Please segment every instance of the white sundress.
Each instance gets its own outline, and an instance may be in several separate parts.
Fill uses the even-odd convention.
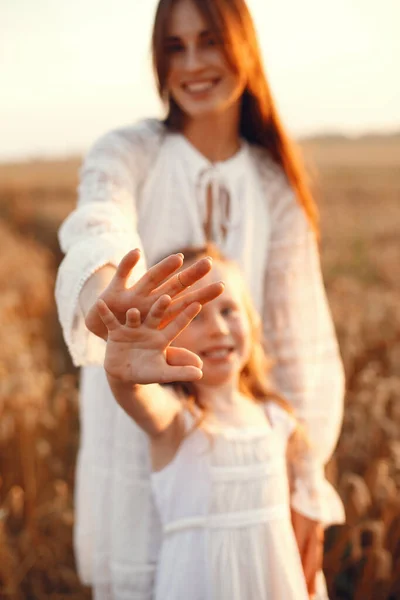
[[[262,600],[309,600],[306,585],[290,515],[290,497],[286,461],[287,440],[294,427],[294,419],[277,406],[270,404],[267,409],[272,427],[267,421],[258,427],[240,429],[228,428],[209,435],[199,428],[186,437],[173,461],[161,471],[152,474],[152,485],[163,528],[164,535],[157,567],[155,600]],[[328,598],[321,589],[317,598]],[[323,577],[319,583],[324,586]]]

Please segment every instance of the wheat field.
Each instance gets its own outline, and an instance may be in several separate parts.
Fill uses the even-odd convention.
[[[342,433],[334,456],[327,468],[328,477],[337,485],[346,507],[347,524],[327,531],[324,566],[332,600],[400,600],[400,175],[400,136],[369,137],[351,140],[334,136],[303,141],[303,150],[314,177],[314,186],[321,214],[321,254],[324,277],[345,366],[347,381],[346,407]],[[0,597],[18,600],[67,599],[82,600],[90,597],[90,590],[81,586],[75,572],[72,545],[74,471],[79,433],[77,386],[78,373],[72,366],[61,337],[53,299],[54,276],[61,257],[56,234],[58,226],[75,204],[79,159],[0,165],[0,313],[1,333],[0,356]]]

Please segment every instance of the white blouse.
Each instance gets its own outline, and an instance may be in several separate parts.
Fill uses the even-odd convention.
[[[125,253],[135,247],[142,247],[148,266],[174,251],[204,244],[208,198],[212,199],[211,235],[224,254],[238,262],[242,268],[255,304],[261,315],[267,351],[274,361],[273,378],[278,389],[294,406],[297,417],[305,422],[320,468],[320,475],[336,444],[342,420],[344,383],[343,370],[322,279],[317,245],[304,213],[282,171],[263,150],[243,141],[239,152],[227,161],[212,164],[191,145],[183,135],[168,133],[159,121],[148,120],[131,127],[111,132],[99,140],[88,154],[82,168],[77,209],[63,223],[59,236],[65,257],[60,267],[56,284],[56,300],[65,339],[75,364],[83,367],[81,390],[81,443],[77,471],[75,545],[81,577],[87,583],[94,582],[96,598],[150,598],[160,530],[151,496],[149,460],[145,436],[113,400],[102,369],[105,343],[87,331],[78,300],[83,285],[92,274],[106,264],[117,265]],[[326,524],[343,521],[343,510],[339,501],[331,495],[319,502]],[[303,513],[320,517],[312,508],[310,490],[303,489]],[[146,268],[142,260],[133,275],[137,278]]]

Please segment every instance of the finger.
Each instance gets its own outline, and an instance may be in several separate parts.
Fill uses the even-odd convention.
[[[172,366],[165,370],[162,383],[168,383],[181,381],[183,382],[196,381],[201,379],[203,375],[202,371],[198,368],[193,366]]]
[[[193,303],[188,307],[166,326],[163,330],[167,338],[169,343],[171,343],[190,323],[197,315],[200,311],[202,307],[199,303]]]
[[[140,249],[136,248],[125,255],[119,264],[116,273],[116,277],[124,281],[125,282],[128,278],[132,270],[136,265],[139,262],[141,254]]]
[[[96,303],[96,307],[99,315],[102,321],[107,328],[108,331],[113,331],[119,328],[120,324],[118,320],[108,307],[106,303],[105,303],[103,299],[99,298]]]
[[[184,311],[187,307],[194,303],[199,303],[203,305],[218,297],[224,290],[224,285],[222,281],[217,283],[214,283],[186,294],[174,300],[169,308],[166,312],[165,317],[165,322],[162,323],[162,327],[164,326],[176,317],[180,313]]]
[[[167,363],[171,366],[193,366],[201,369],[203,365],[202,361],[198,355],[190,351],[185,348],[172,347],[168,347],[166,353]]]
[[[208,257],[204,257],[166,281],[156,290],[157,294],[162,294],[166,293],[172,297],[182,293],[189,287],[204,277],[208,273],[209,273],[212,267],[212,259]]]
[[[135,285],[135,293],[146,294],[146,295],[150,293],[163,283],[165,279],[171,276],[178,269],[183,265],[183,254],[177,254],[169,256],[148,270]],[[162,292],[156,295],[159,297],[167,292]]]
[[[163,295],[155,301],[144,321],[144,322],[149,328],[156,329],[160,327],[162,321],[165,317],[165,313],[169,306],[171,302],[171,298],[167,295]]]
[[[139,310],[135,308],[132,308],[127,311],[126,316],[126,326],[130,327],[131,328],[136,328],[140,326],[141,324],[141,315]]]

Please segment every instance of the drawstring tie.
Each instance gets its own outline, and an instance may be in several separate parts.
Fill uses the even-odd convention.
[[[207,241],[211,241],[220,247],[225,243],[228,233],[239,224],[240,216],[233,200],[233,196],[229,192],[229,187],[226,180],[215,165],[211,165],[201,171],[198,176],[196,191],[196,195],[197,203],[200,219],[206,234]]]

